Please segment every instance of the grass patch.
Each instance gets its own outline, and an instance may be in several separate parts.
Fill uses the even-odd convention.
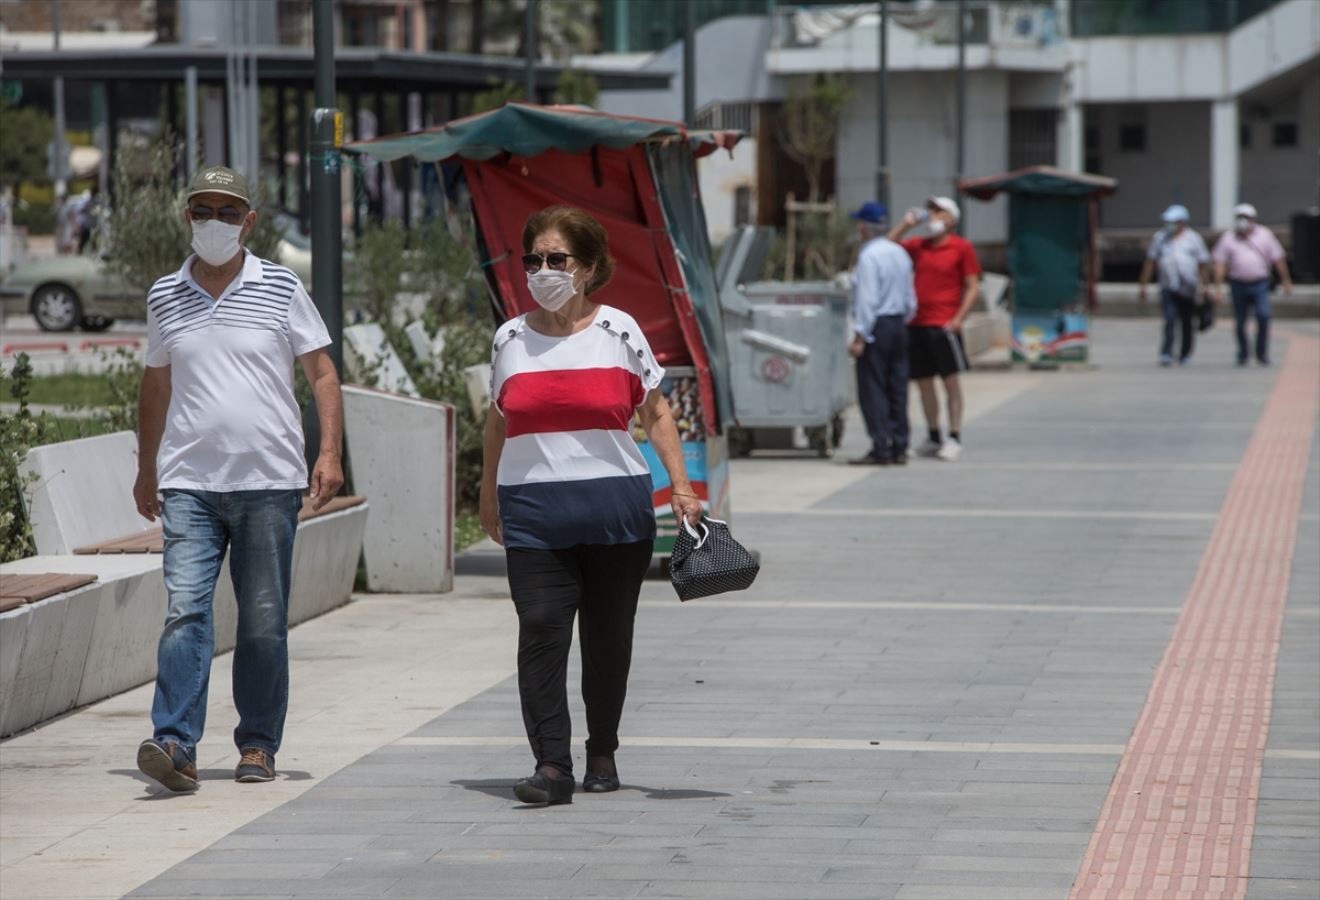
[[[59,442],[102,435],[111,432],[112,428],[110,424],[99,419],[85,418],[51,417],[58,433],[57,440],[51,442]]]
[[[115,398],[111,384],[103,375],[79,373],[67,373],[56,375],[33,377],[30,383],[29,402],[35,404],[84,407],[89,406],[101,407],[113,403]],[[12,379],[7,376],[0,378],[0,399],[10,403]]]
[[[460,552],[485,538],[486,536],[480,525],[479,515],[468,513],[460,513],[456,516],[454,538],[455,552]]]

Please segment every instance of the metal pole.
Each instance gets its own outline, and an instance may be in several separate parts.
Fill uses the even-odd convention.
[[[196,66],[188,66],[185,70],[185,126],[186,156],[185,161],[186,177],[190,177],[198,166],[198,86],[197,77],[198,71]]]
[[[683,115],[685,124],[689,127],[695,127],[695,87],[695,38],[696,22],[695,3],[688,2],[684,4],[683,76]]]
[[[536,0],[527,0],[524,19],[525,31],[524,35],[525,55],[525,98],[528,103],[536,103],[536,75],[535,70],[536,48],[536,24],[535,20]]]
[[[336,107],[334,48],[335,19],[332,0],[313,0],[315,110],[312,114],[309,146],[313,298],[331,339],[328,351],[341,378],[343,374],[341,271],[342,244],[340,172],[340,148],[343,136],[343,117]],[[319,420],[313,402],[308,404],[303,417],[306,456],[310,466],[320,452]]]
[[[229,41],[226,49],[225,92],[226,102],[225,106],[228,141],[226,161],[229,166],[236,169],[241,168],[237,150],[239,126],[238,119],[237,78],[235,73],[237,68],[236,51],[237,28],[235,22],[235,8],[230,6],[230,18]]]
[[[957,98],[956,121],[956,153],[954,187],[952,197],[959,202],[961,195],[959,184],[964,177],[965,157],[966,66],[965,61],[966,39],[966,0],[958,0],[957,9]],[[965,220],[959,219],[958,230],[965,234]]]
[[[342,241],[341,220],[340,154],[343,135],[343,115],[336,109],[333,0],[313,0],[315,86],[316,109],[312,113],[310,146],[311,186],[310,190],[313,258],[313,277],[317,306],[326,324],[333,342],[330,349],[337,368],[342,374],[342,331],[341,272]]]
[[[888,209],[890,200],[889,192],[888,145],[888,116],[887,93],[888,67],[887,38],[888,0],[880,0],[879,11],[879,55],[878,78],[878,164],[876,190],[877,201],[881,203]]]
[[[249,170],[246,177],[260,190],[260,122],[261,108],[256,47],[259,31],[256,17],[259,10],[258,4],[247,4],[245,8],[247,12],[247,29],[245,45],[249,65],[248,126],[247,132],[249,155]]]
[[[52,145],[53,162],[51,174],[55,185],[55,193],[58,198],[67,195],[67,172],[66,167],[68,155],[65,142],[65,133],[66,127],[65,112],[64,79],[62,75],[56,75],[54,82],[54,139]],[[53,48],[57,53],[61,48],[61,0],[53,0],[52,11],[52,26]]]

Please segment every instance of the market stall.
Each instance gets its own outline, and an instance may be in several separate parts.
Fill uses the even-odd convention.
[[[696,158],[721,149],[731,150],[741,136],[738,132],[693,132],[676,123],[607,114],[583,108],[512,103],[496,110],[426,130],[354,143],[345,149],[382,162],[408,157],[439,166],[450,204],[473,218],[497,320],[502,321],[535,308],[522,269],[521,232],[528,215],[550,205],[565,204],[585,209],[605,225],[617,267],[612,281],[594,297],[628,312],[638,321],[668,376],[661,387],[675,411],[690,481],[713,517],[728,518],[729,496],[726,430],[734,421],[723,326],[695,165]],[[639,427],[634,429],[653,476],[653,501],[659,525],[658,552],[668,553],[675,533],[668,477]]]

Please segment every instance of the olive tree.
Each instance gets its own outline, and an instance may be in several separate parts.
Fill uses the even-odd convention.
[[[124,148],[117,154],[113,182],[113,205],[101,245],[107,268],[135,289],[145,292],[158,278],[177,270],[191,252],[191,235],[183,214],[185,201],[181,163],[182,149],[175,138],[168,133],[147,144]],[[259,212],[255,227],[244,243],[258,257],[278,262],[279,232],[271,216],[261,214],[259,196],[253,203]]]

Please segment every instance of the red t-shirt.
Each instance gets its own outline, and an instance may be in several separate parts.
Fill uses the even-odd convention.
[[[951,321],[961,306],[965,288],[965,278],[970,275],[978,275],[981,270],[972,244],[957,234],[951,234],[939,244],[933,244],[928,238],[915,238],[902,241],[901,245],[913,259],[915,292],[917,299],[917,312],[910,324],[943,327]]]

